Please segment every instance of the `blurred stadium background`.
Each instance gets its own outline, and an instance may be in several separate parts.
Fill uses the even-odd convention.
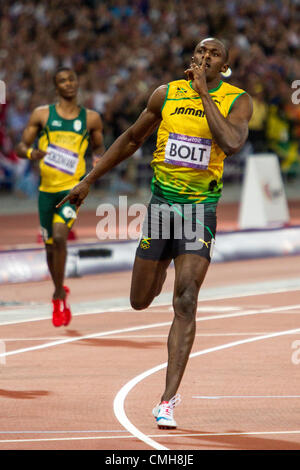
[[[103,121],[106,148],[137,118],[152,91],[159,85],[183,77],[196,44],[205,37],[215,36],[228,42],[232,72],[228,81],[248,91],[253,98],[254,112],[247,141],[240,153],[225,160],[224,188],[218,209],[218,235],[213,257],[219,264],[212,266],[201,292],[198,319],[210,321],[200,324],[194,347],[202,362],[194,360],[182,390],[186,400],[181,409],[183,427],[170,441],[165,431],[156,442],[177,449],[299,450],[299,375],[292,358],[299,354],[299,328],[300,184],[300,0],[0,0],[0,80],[6,84],[6,103],[0,106],[0,366],[8,355],[7,367],[1,369],[1,412],[0,449],[94,449],[144,449],[140,434],[154,437],[150,410],[161,379],[161,365],[171,307],[174,269],[168,275],[162,294],[153,308],[135,313],[129,306],[130,272],[137,241],[101,242],[96,238],[97,206],[102,203],[118,204],[120,195],[128,195],[128,203],[146,203],[150,197],[151,161],[156,135],[152,136],[138,152],[95,184],[81,209],[69,243],[66,274],[70,279],[72,314],[76,317],[70,328],[55,330],[50,326],[52,285],[47,268],[44,246],[40,237],[37,204],[39,177],[38,165],[17,157],[14,151],[32,110],[37,106],[54,102],[56,98],[52,78],[57,66],[71,66],[76,70],[80,83],[80,104],[98,111]],[[278,156],[280,184],[276,180],[273,192],[275,201],[286,195],[290,220],[276,228],[265,223],[265,229],[241,230],[238,222],[248,163],[259,160],[258,154],[266,152]],[[119,416],[113,413],[112,396],[119,399],[126,388],[132,394],[125,403],[126,413],[141,430],[138,435],[120,419],[123,409],[119,404]],[[253,207],[256,218],[262,203],[250,194],[249,213]],[[224,349],[216,356],[203,354]],[[255,194],[255,184],[260,172],[252,180]],[[209,399],[227,397],[230,401]],[[298,81],[298,92],[291,85]],[[89,157],[88,170],[93,166]]]
[[[299,153],[300,131],[300,104],[292,103],[292,83],[300,78],[300,0],[212,0],[208,2],[200,0],[104,0],[13,0],[9,2],[0,0],[0,78],[6,85],[6,103],[0,107],[0,177],[1,213],[36,212],[36,199],[39,180],[38,167],[25,160],[18,159],[14,151],[31,112],[35,106],[55,102],[55,92],[52,80],[53,73],[58,66],[73,66],[80,78],[80,104],[98,111],[103,119],[106,148],[135,120],[143,108],[151,92],[160,84],[184,77],[183,71],[189,63],[196,43],[204,37],[213,36],[226,40],[230,49],[230,62],[233,73],[228,81],[249,91],[254,100],[254,113],[251,121],[248,141],[240,153],[226,160],[224,175],[224,195],[221,203],[239,202],[245,165],[249,155],[264,152],[274,152],[279,158],[281,172],[289,204],[300,204],[300,158]],[[82,211],[95,208],[103,200],[113,200],[119,194],[127,194],[135,200],[147,200],[152,172],[150,166],[155,140],[154,134],[136,155],[96,183]]]

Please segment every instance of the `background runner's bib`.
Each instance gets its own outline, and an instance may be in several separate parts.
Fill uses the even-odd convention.
[[[207,121],[200,95],[192,89],[192,81],[178,80],[169,83],[165,101],[162,110],[162,121],[158,130],[156,147],[151,164],[154,172],[152,183],[152,193],[171,202],[186,203],[216,203],[221,195],[222,188],[223,162],[227,156],[214,140]],[[221,81],[215,89],[209,90],[210,95],[221,113],[225,117],[229,114],[236,99],[246,91]]]
[[[47,149],[47,154],[44,160],[44,164],[57,169],[62,172],[70,175],[74,175],[76,171],[78,163],[78,154],[53,144],[50,144]]]
[[[165,153],[165,162],[170,164],[198,169],[200,170],[207,169],[209,165],[211,149],[211,140],[197,137],[192,137],[174,133],[170,133],[166,146]]]
[[[49,192],[57,192],[71,189],[76,185],[85,174],[86,170],[85,158],[89,147],[89,135],[86,124],[86,109],[81,107],[78,115],[74,120],[63,119],[57,112],[54,104],[49,106],[49,116],[45,127],[39,135],[38,148],[48,153],[40,162],[40,172],[41,176],[40,191]]]

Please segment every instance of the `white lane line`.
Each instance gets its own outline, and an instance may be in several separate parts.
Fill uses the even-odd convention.
[[[120,307],[116,306],[117,307],[102,309],[104,308],[99,308],[83,311],[73,313],[72,309],[72,316],[75,317],[85,315],[94,315],[108,313],[119,313],[117,312],[124,313],[133,313],[135,312],[129,305]],[[14,321],[1,321],[0,326],[4,326],[24,323],[42,321],[48,321],[52,319],[52,314],[48,306],[43,306],[42,309],[47,309],[47,313],[44,314],[44,316],[37,316],[29,318],[20,318]],[[4,312],[0,310],[0,316],[8,313],[11,315],[17,312]],[[17,314],[18,316],[18,311]],[[20,312],[23,313],[25,312]]]
[[[264,431],[242,432],[216,433],[179,433],[161,434],[157,434],[149,435],[149,437],[154,438],[162,438],[185,437],[205,437],[228,436],[236,436],[259,435],[290,435],[300,434],[300,430],[296,430],[294,431]],[[135,439],[136,437],[132,435],[121,435],[119,436],[99,436],[60,438],[55,438],[23,439],[18,439],[0,440],[0,443],[20,443],[62,441],[94,440],[122,439]]]
[[[300,278],[292,278],[256,283],[252,283],[224,286],[220,286],[216,288],[205,288],[201,290],[199,298],[199,303],[218,300],[241,298],[261,295],[282,293],[299,291],[300,282]],[[43,321],[51,319],[51,314],[49,304],[41,304],[24,307],[18,309],[0,310],[0,318],[4,319],[0,323],[1,326],[37,321]],[[73,316],[91,315],[95,314],[124,312],[131,313],[137,313],[130,306],[127,298],[115,298],[115,307],[108,298],[106,306],[104,301],[97,301],[73,304]],[[172,292],[163,292],[159,297],[154,300],[151,306],[153,313],[159,313],[155,311],[155,307],[164,307],[172,305]],[[10,319],[16,314],[16,319],[12,320]]]
[[[197,312],[224,312],[235,311],[239,311],[243,309],[243,307],[237,306],[225,306],[213,305],[209,305],[204,307],[199,307],[197,308]],[[268,306],[263,306],[263,308],[266,308],[270,306]],[[260,306],[256,306],[257,309]]]
[[[114,412],[116,417],[122,426],[139,439],[147,444],[157,450],[171,450],[166,447],[153,440],[142,432],[135,426],[131,422],[126,415],[124,407],[125,400],[129,392],[140,382],[151,375],[167,367],[167,362],[159,365],[146,371],[132,379],[122,387],[115,397],[114,402]],[[300,327],[299,329],[288,330],[261,336],[249,338],[229,343],[206,349],[190,354],[190,358],[191,358],[234,347],[257,341],[293,334],[300,331]]]
[[[244,432],[206,433],[181,433],[173,432],[169,434],[157,434],[149,435],[149,438],[157,438],[190,437],[209,437],[236,436],[267,435],[293,435],[300,434],[300,430],[294,430],[290,431],[262,431]],[[136,439],[136,437],[132,435],[120,435],[116,436],[102,436],[76,437],[56,438],[24,439],[18,439],[0,440],[0,443],[23,443],[38,442],[61,441],[67,441],[90,440],[97,440],[120,439]]]
[[[52,336],[48,337],[42,337],[40,338],[36,337],[30,338],[31,337],[21,338],[1,338],[0,336],[1,341],[8,342],[27,341],[43,341],[47,340],[47,341],[51,340],[51,341],[56,340],[67,339],[70,337],[66,336],[50,337]]]
[[[164,334],[126,334],[103,336],[104,337],[98,336],[105,340],[118,339],[152,339],[150,338],[159,339],[163,339],[168,337],[168,333]],[[199,337],[216,337],[239,336],[258,336],[262,335],[275,333],[275,331],[264,331],[260,332],[238,332],[216,333],[198,333],[194,336]],[[45,338],[1,338],[0,336],[0,340],[5,343],[10,342],[22,342],[31,341],[29,342],[61,339],[66,339],[70,337],[61,337],[55,338],[51,337]],[[201,321],[202,319],[197,320]]]
[[[0,358],[10,356],[27,352],[39,350],[70,343],[88,339],[101,337],[114,335],[124,333],[167,326],[171,325],[172,321],[167,321],[169,322],[156,323],[148,325],[144,325],[103,332],[94,333],[70,338],[66,338],[26,348],[19,349],[2,353],[0,354]],[[197,317],[195,321],[203,321],[219,319],[225,319],[235,317],[242,317],[250,315],[274,313],[280,311],[284,312],[299,308],[300,305],[287,305],[289,306],[284,306],[265,309],[260,309],[240,312],[227,314],[213,315],[202,317]]]
[[[225,396],[192,396],[192,398],[197,399],[207,399],[211,400],[228,399],[254,399],[259,398],[257,399],[272,398],[300,398],[300,395],[239,395],[229,396],[223,395]]]
[[[159,323],[147,325],[138,326],[103,332],[100,332],[86,335],[64,339],[27,348],[18,349],[0,354],[0,358],[23,353],[31,351],[34,351],[70,343],[88,339],[100,337],[127,332],[136,331],[146,329],[150,329],[152,328],[166,326],[171,324],[171,322],[166,322],[162,323]]]
[[[90,440],[98,440],[117,439],[121,439],[132,438],[135,436],[129,436],[119,435],[117,436],[93,436],[85,437],[87,436],[77,437],[53,438],[47,438],[25,439],[12,439],[0,440],[0,443],[15,443],[36,442],[41,442],[62,441],[69,441]]]
[[[247,316],[248,315],[273,313],[284,313],[300,308],[299,304],[296,305],[282,306],[263,309],[257,309],[242,311],[234,313],[230,313],[222,315],[211,315],[197,318],[198,321],[204,320],[215,319],[230,318]]]
[[[0,431],[0,435],[7,434],[63,434],[84,433],[125,433],[128,431],[124,430],[72,430],[64,431],[66,430],[52,431],[41,430],[39,431],[30,431],[26,430],[20,431]]]
[[[300,434],[300,430],[294,430],[292,431],[270,431],[236,432],[230,432],[224,433],[220,432],[216,433],[196,433],[198,432],[193,433],[179,434],[180,433],[174,434],[173,433],[162,435],[164,434],[151,435],[150,437],[176,437],[180,436],[183,437],[191,437],[195,436],[199,437],[204,436],[202,437],[213,436],[241,436],[246,435],[244,436],[251,435],[272,435],[276,434],[281,435],[296,434]]]

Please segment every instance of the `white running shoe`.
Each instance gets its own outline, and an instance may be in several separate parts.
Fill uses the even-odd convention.
[[[172,398],[168,401],[164,401],[157,405],[152,411],[152,413],[156,420],[159,429],[174,429],[178,426],[173,416],[173,409],[181,400],[179,393]]]

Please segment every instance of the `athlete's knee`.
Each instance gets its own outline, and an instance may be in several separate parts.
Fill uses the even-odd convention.
[[[47,255],[52,255],[53,251],[53,243],[49,244],[51,243],[45,243],[45,247]]]
[[[130,296],[130,301],[131,307],[135,310],[142,310],[148,307],[151,303],[153,299],[153,297],[149,298],[142,297],[138,297],[133,295]]]
[[[180,292],[175,293],[173,303],[174,312],[176,317],[182,320],[193,321],[195,318],[197,306],[197,295],[193,289],[186,288]]]
[[[58,234],[53,235],[53,243],[54,247],[57,247],[61,248],[65,247],[66,243],[66,237],[62,234],[58,233]]]

